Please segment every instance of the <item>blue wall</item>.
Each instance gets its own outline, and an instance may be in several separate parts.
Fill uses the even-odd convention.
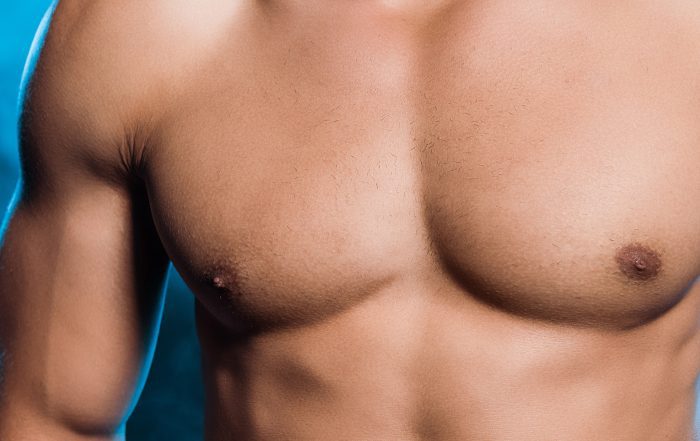
[[[194,332],[193,311],[193,298],[181,279],[172,270],[170,279],[162,328],[150,376],[139,403],[127,427],[127,441],[193,441],[202,439],[202,391],[199,366],[199,351]],[[49,0],[3,0],[0,4],[0,208],[0,212],[4,213],[15,185],[18,173],[16,130],[16,97],[25,58],[30,46],[34,32],[50,2]]]

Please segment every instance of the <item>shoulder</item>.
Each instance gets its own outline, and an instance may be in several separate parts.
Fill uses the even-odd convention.
[[[119,99],[134,95],[143,96],[144,92],[153,91],[163,84],[175,85],[197,62],[198,58],[205,57],[208,49],[216,45],[216,40],[227,23],[224,17],[235,9],[235,4],[243,0],[60,0],[56,6],[46,40],[45,50],[47,61],[70,68],[70,74],[89,85],[109,86],[102,93],[117,92]]]
[[[167,103],[183,83],[213,34],[203,26],[202,18],[212,21],[215,17],[214,0],[197,1],[193,0],[60,0],[50,8],[37,34],[24,76],[22,98],[22,127],[25,131],[57,139],[56,145],[71,145],[72,150],[114,161],[123,160],[123,154],[117,158],[117,148],[147,130],[167,107]]]

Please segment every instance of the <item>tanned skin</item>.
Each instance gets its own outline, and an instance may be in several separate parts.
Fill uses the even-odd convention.
[[[206,440],[690,441],[693,437],[694,385],[700,366],[700,288],[695,283],[700,267],[700,3],[691,0],[618,2],[489,1],[205,0],[63,0],[55,9],[43,47],[28,68],[21,125],[22,179],[10,214],[0,257],[0,343],[6,353],[0,409],[0,439],[14,441],[84,441],[120,439],[149,362],[161,312],[163,283],[171,261],[194,292],[206,390]]]

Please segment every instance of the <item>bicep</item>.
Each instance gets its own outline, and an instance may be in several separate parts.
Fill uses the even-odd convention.
[[[46,426],[88,435],[107,434],[120,429],[142,384],[143,373],[149,362],[163,301],[163,288],[169,262],[152,223],[145,187],[139,179],[131,176],[117,147],[118,131],[102,125],[90,101],[79,95],[85,84],[76,84],[76,75],[70,75],[71,66],[56,66],[55,71],[64,76],[50,73],[51,58],[61,58],[49,51],[43,73],[35,75],[30,86],[31,94],[26,100],[21,130],[22,181],[8,219],[0,250],[0,348],[4,353],[0,406],[0,439]]]
[[[133,202],[134,197],[108,187],[89,187],[66,193],[59,200],[38,201],[32,206],[20,200],[9,224],[0,256],[0,319],[3,323],[0,336],[6,355],[2,402],[9,412],[27,413],[88,431],[107,431],[119,429],[129,411],[132,400],[140,387],[141,373],[148,360],[162,302],[162,284],[168,262],[154,239],[150,239],[154,233],[146,219],[147,215],[135,212],[146,208]]]

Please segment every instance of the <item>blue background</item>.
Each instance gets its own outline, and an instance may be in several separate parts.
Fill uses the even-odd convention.
[[[194,332],[193,297],[176,272],[171,270],[164,318],[153,364],[146,387],[127,427],[127,441],[194,441],[202,439],[203,417],[202,413],[203,393],[200,377],[199,350]],[[24,62],[36,29],[51,0],[18,1],[2,0],[0,7],[0,211],[4,212],[14,188],[18,174],[16,127],[17,94]],[[700,415],[696,415],[696,428],[700,422]]]
[[[202,439],[203,418],[202,414],[203,392],[200,378],[199,351],[194,331],[193,308],[193,297],[175,271],[171,270],[164,318],[154,360],[147,384],[141,398],[127,426],[127,441],[196,441]],[[18,176],[16,125],[17,94],[25,59],[37,27],[44,13],[50,4],[51,0],[0,0],[0,211],[3,217]]]

